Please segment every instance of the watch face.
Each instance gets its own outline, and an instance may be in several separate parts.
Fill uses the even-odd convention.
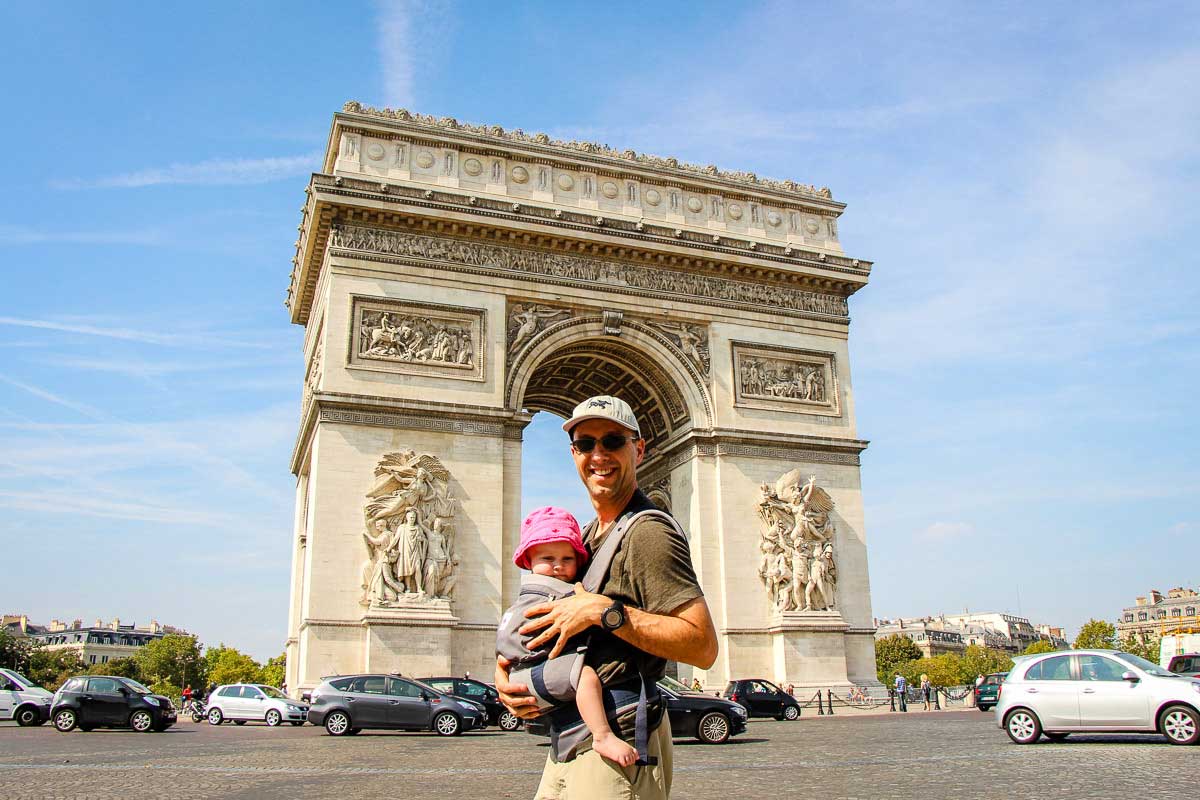
[[[624,620],[624,616],[621,610],[616,608],[610,608],[605,611],[603,622],[605,627],[611,629],[617,628],[621,626]]]

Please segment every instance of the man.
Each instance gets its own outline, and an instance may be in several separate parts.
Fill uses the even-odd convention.
[[[907,712],[906,694],[907,686],[906,678],[897,672],[894,677],[894,688],[899,701],[899,710],[903,712]]]
[[[587,593],[579,583],[574,596],[528,609],[525,616],[537,618],[522,628],[522,633],[539,633],[527,643],[531,650],[552,641],[551,658],[558,655],[571,637],[591,629],[586,662],[595,669],[607,691],[635,691],[644,680],[653,700],[657,700],[656,681],[663,676],[667,659],[707,669],[717,660],[716,631],[693,570],[687,541],[663,519],[641,518],[628,528],[598,593]],[[624,517],[655,507],[637,486],[636,468],[644,458],[645,447],[635,415],[624,400],[602,395],[581,402],[563,428],[570,436],[572,457],[598,517],[583,530],[585,547],[593,555],[607,533]],[[671,727],[662,702],[651,702],[649,745],[650,764],[621,767],[587,748],[572,760],[556,764],[549,755],[536,798],[567,796],[571,800],[595,798],[669,798],[672,777]],[[517,717],[537,717],[536,701],[524,685],[509,683],[506,661],[498,659],[496,685],[502,701]],[[635,719],[610,720],[614,731],[629,742],[635,737]]]

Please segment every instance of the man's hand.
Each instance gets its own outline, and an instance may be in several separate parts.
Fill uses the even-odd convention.
[[[530,694],[526,685],[509,683],[509,660],[497,655],[497,664],[495,672],[495,685],[501,701],[515,716],[525,719],[532,719],[539,716],[536,699]]]
[[[558,656],[570,638],[594,625],[599,625],[604,611],[613,603],[610,599],[602,595],[587,592],[581,583],[576,583],[574,595],[554,602],[536,605],[526,610],[525,617],[539,617],[520,628],[519,633],[528,634],[541,630],[540,634],[525,645],[531,650],[535,650],[556,637],[558,638],[549,654],[549,659]]]

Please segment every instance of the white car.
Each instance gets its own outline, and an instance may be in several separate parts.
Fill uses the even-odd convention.
[[[242,726],[248,721],[265,721],[268,726],[275,727],[286,721],[296,726],[304,725],[310,705],[289,698],[277,688],[259,684],[234,684],[220,686],[212,692],[207,701],[206,716],[210,724],[219,725],[226,720]]]
[[[997,723],[1016,744],[1033,744],[1043,735],[1052,741],[1061,741],[1074,732],[1143,732],[1164,734],[1172,744],[1189,745],[1200,743],[1200,681],[1175,674],[1151,662],[1128,653],[1111,650],[1073,650],[1018,658],[1001,687],[995,710]]]
[[[29,680],[19,673],[8,669],[0,669],[0,720],[14,719],[20,726],[42,725],[48,720],[53,694]]]

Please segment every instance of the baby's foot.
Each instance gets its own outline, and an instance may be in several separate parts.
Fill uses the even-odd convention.
[[[637,750],[610,732],[601,736],[594,736],[593,749],[603,757],[624,767],[633,765],[637,759]]]

